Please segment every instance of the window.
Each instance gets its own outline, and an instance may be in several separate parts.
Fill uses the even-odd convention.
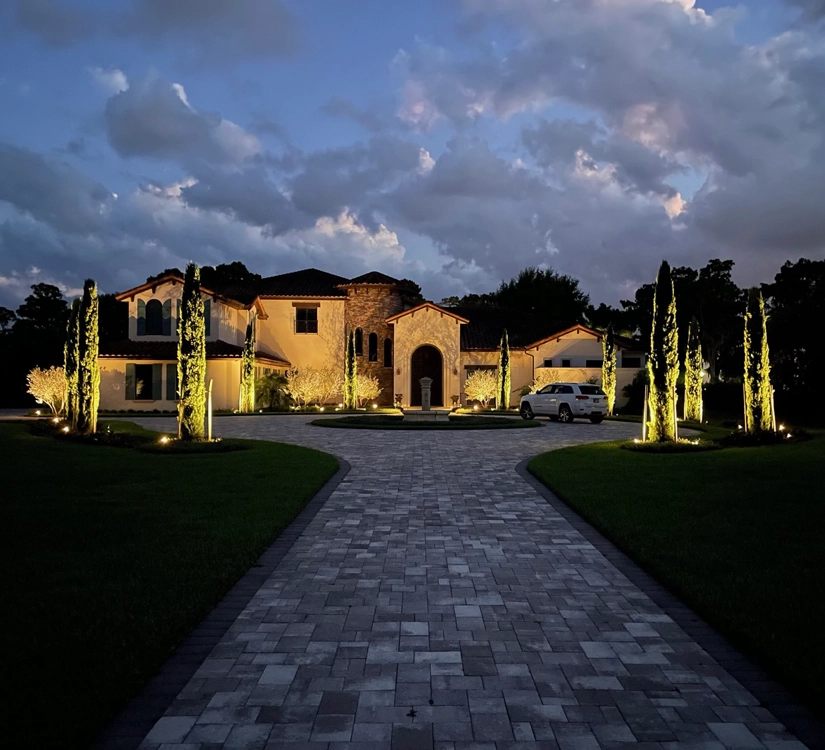
[[[600,386],[594,385],[580,385],[579,388],[580,393],[584,395],[593,395],[595,396],[606,395]]]
[[[361,328],[355,328],[355,352],[356,356],[363,356],[363,332]]]
[[[298,307],[296,310],[296,333],[317,334],[318,330],[317,307]]]
[[[642,366],[640,357],[631,357],[623,356],[621,364],[622,368],[628,368],[641,369]]]
[[[378,338],[377,334],[373,332],[369,334],[368,343],[368,358],[370,362],[378,362]]]
[[[553,367],[553,360],[551,359],[544,359],[542,367],[550,368]]]
[[[584,367],[591,368],[601,368],[603,364],[603,359],[587,359]]]
[[[383,363],[384,367],[392,367],[393,363],[393,343],[390,338],[386,338],[384,342]]]
[[[170,401],[174,401],[178,400],[177,387],[177,363],[168,363],[166,366],[166,400]]]
[[[137,335],[167,336],[171,334],[171,300],[162,301],[155,299],[147,301],[138,300],[137,307]]]
[[[556,392],[560,394],[573,394],[574,392],[573,387],[569,385],[563,385],[559,386]]]
[[[162,399],[162,380],[163,364],[126,364],[125,387],[127,400],[140,400],[153,401]]]
[[[562,359],[561,363],[561,367],[563,368],[567,368],[571,367],[571,360],[569,359]]]
[[[541,394],[552,394],[557,393],[558,386],[552,384],[544,387],[538,392]]]

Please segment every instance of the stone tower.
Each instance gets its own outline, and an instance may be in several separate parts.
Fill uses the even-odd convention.
[[[376,402],[382,406],[391,406],[394,401],[394,327],[386,323],[387,318],[417,304],[420,294],[416,285],[374,271],[355,278],[339,286],[347,291],[346,318],[347,329],[356,331],[356,346],[357,372],[377,378],[382,390]]]

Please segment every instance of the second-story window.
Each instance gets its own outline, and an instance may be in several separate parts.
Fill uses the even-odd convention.
[[[359,356],[363,355],[363,332],[361,328],[356,328],[354,336],[355,346],[355,354]]]
[[[157,298],[148,301],[138,300],[137,307],[137,336],[164,336],[171,335],[171,299],[161,303]]]
[[[368,341],[368,358],[370,362],[378,362],[378,338],[377,334],[373,332],[374,333],[370,333]]]
[[[298,307],[296,310],[296,333],[300,333],[317,334],[318,330],[318,311],[317,307]]]

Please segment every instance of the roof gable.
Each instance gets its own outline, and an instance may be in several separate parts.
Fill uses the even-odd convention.
[[[461,323],[465,324],[471,321],[453,312],[448,309],[442,308],[430,302],[426,302],[415,307],[405,310],[386,319],[386,322],[390,323],[408,315],[413,315],[417,312],[430,310],[438,312],[442,315],[446,315],[455,319]]]
[[[399,280],[377,271],[371,271],[360,276],[351,279],[342,286],[346,286],[358,284],[383,285],[395,285],[399,283]]]

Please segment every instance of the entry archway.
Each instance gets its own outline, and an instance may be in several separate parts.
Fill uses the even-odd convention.
[[[413,353],[411,360],[411,391],[410,406],[422,406],[420,378],[427,377],[432,379],[431,394],[431,406],[440,407],[444,406],[443,389],[443,359],[441,353],[436,347],[429,345],[419,346]]]

